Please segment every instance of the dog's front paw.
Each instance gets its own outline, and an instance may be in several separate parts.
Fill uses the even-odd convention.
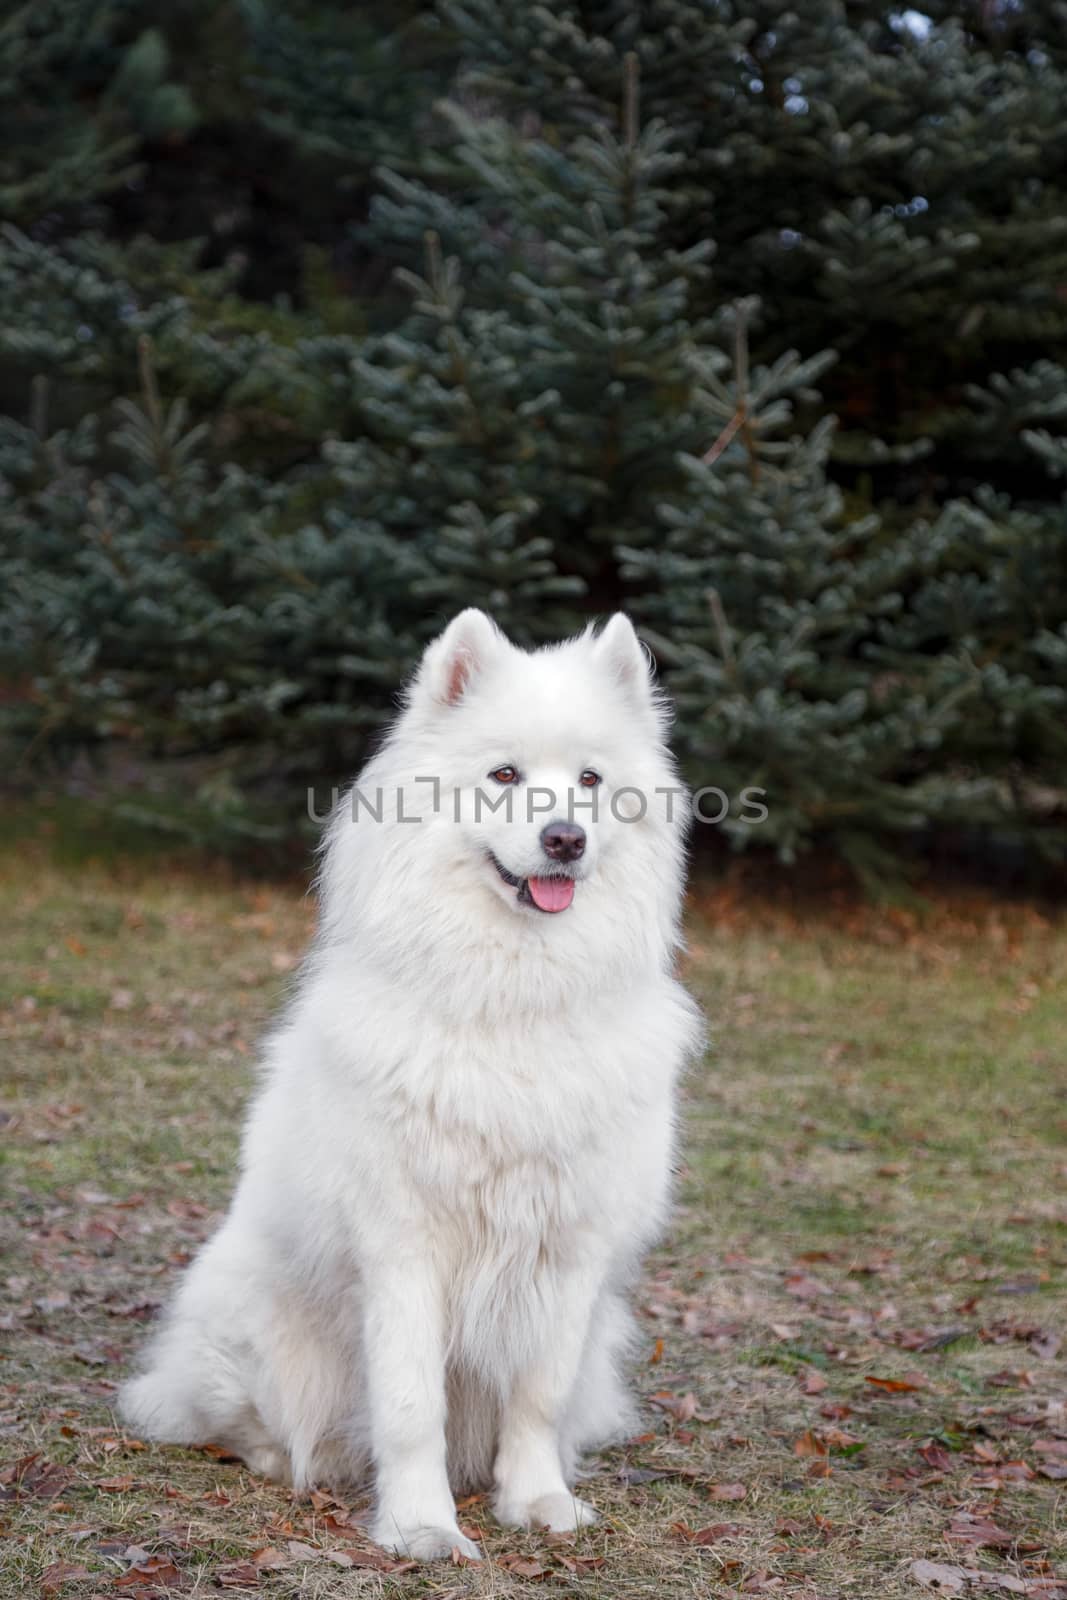
[[[496,1519],[507,1526],[520,1527],[546,1528],[554,1532],[571,1532],[598,1521],[596,1511],[587,1503],[567,1492],[550,1492],[523,1502],[518,1502],[505,1496],[498,1497],[495,1507]]]
[[[483,1558],[479,1546],[460,1532],[458,1526],[406,1525],[394,1518],[381,1513],[372,1528],[372,1539],[401,1558],[419,1561],[429,1561],[450,1557],[454,1550],[470,1561],[479,1561]]]

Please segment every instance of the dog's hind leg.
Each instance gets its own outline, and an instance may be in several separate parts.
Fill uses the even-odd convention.
[[[292,1480],[288,1451],[272,1436],[251,1397],[246,1374],[234,1351],[225,1351],[179,1319],[168,1325],[152,1350],[152,1366],[123,1386],[118,1407],[126,1421],[143,1436],[174,1444],[216,1444],[240,1457],[255,1472],[287,1483]]]
[[[600,1295],[592,1315],[578,1375],[561,1425],[560,1440],[561,1454],[568,1482],[573,1478],[582,1451],[621,1440],[638,1430],[638,1412],[625,1382],[625,1369],[634,1339],[633,1317],[626,1302],[619,1293],[607,1288]]]
[[[145,1437],[177,1444],[216,1443],[247,1461],[254,1469],[289,1482],[291,1474],[287,1439],[275,1430],[263,1402],[269,1396],[271,1375],[269,1354],[270,1314],[261,1276],[255,1275],[256,1241],[244,1238],[228,1223],[205,1249],[183,1279],[171,1313],[149,1348],[146,1369],[123,1386],[118,1406],[125,1419]]]

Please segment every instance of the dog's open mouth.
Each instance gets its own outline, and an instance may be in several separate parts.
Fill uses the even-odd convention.
[[[489,858],[503,882],[518,891],[517,898],[521,903],[531,905],[542,912],[557,913],[566,910],[571,904],[574,896],[575,882],[573,878],[560,876],[521,878],[507,870],[490,851]]]

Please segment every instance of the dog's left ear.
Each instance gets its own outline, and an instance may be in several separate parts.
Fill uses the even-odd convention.
[[[597,658],[607,666],[621,686],[629,692],[634,700],[643,705],[650,704],[652,698],[651,657],[639,639],[629,618],[625,613],[617,612],[609,620],[595,641],[594,650]]]
[[[468,608],[457,615],[425,651],[416,677],[415,692],[426,695],[438,705],[449,706],[457,704],[472,683],[493,659],[508,646],[508,641],[490,618],[478,608]]]

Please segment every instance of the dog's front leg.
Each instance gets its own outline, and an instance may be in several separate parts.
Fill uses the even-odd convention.
[[[510,1526],[546,1526],[555,1531],[569,1531],[596,1521],[595,1511],[573,1495],[565,1481],[560,1450],[560,1430],[565,1407],[575,1385],[592,1312],[600,1285],[600,1274],[586,1270],[567,1273],[557,1282],[552,1311],[545,1321],[542,1347],[528,1367],[517,1377],[503,1413],[495,1468],[494,1512],[498,1520]]]
[[[479,1547],[460,1532],[446,1468],[443,1289],[429,1265],[409,1259],[378,1264],[366,1274],[364,1327],[372,1449],[376,1471],[377,1507],[372,1533],[376,1541],[399,1554],[423,1561],[447,1555],[455,1548],[472,1560],[480,1557]]]

